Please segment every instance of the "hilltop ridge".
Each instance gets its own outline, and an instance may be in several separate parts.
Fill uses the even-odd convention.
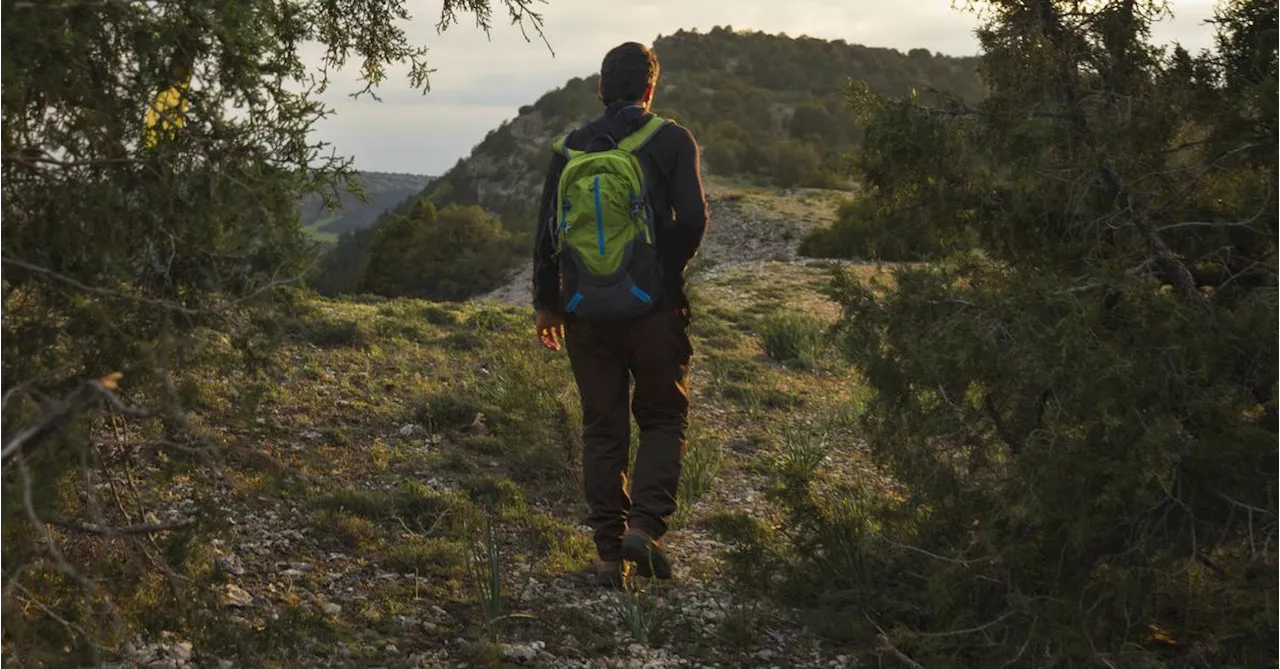
[[[808,38],[735,31],[729,26],[701,34],[683,31],[657,39],[653,46],[662,62],[663,71],[653,110],[690,128],[701,145],[704,171],[710,176],[764,186],[846,189],[852,186],[844,176],[844,156],[860,141],[860,132],[846,108],[844,95],[849,79],[865,81],[872,90],[892,94],[934,90],[952,92],[959,100],[974,101],[984,95],[975,59],[934,55],[922,48],[907,52]],[[439,206],[478,205],[500,219],[506,229],[528,244],[543,175],[550,157],[550,145],[556,136],[593,118],[601,110],[596,97],[597,75],[574,78],[545,95],[494,130],[464,158],[413,197],[426,197]],[[367,262],[373,229],[345,234],[323,264],[313,284],[325,295],[352,293]],[[388,214],[407,211],[407,201]],[[511,259],[512,267],[524,259],[520,256]]]

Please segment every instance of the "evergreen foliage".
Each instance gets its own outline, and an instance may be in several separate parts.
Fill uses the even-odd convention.
[[[327,110],[310,95],[321,82],[305,61],[302,46],[318,47],[326,71],[359,60],[368,93],[384,78],[388,65],[407,65],[413,86],[427,86],[426,53],[404,34],[405,3],[186,0],[178,3],[3,1],[2,179],[3,263],[3,539],[5,662],[14,666],[97,666],[147,627],[175,631],[207,629],[195,605],[212,599],[207,536],[223,508],[191,491],[214,489],[212,464],[269,387],[279,314],[313,252],[299,227],[298,201],[310,193],[335,197],[335,185],[350,174],[348,161],[325,158],[308,133]],[[441,28],[469,11],[487,28],[491,3],[486,0],[445,0]],[[515,19],[541,25],[524,0],[502,0]],[[220,405],[209,394],[224,385],[232,388]]]
[[[370,263],[370,250],[380,228],[386,222],[398,214],[389,211],[378,217],[374,224],[340,235],[334,247],[321,256],[314,270],[307,274],[307,286],[323,295],[333,295],[356,292],[365,275]]]
[[[873,198],[856,197],[843,203],[839,208],[837,220],[829,227],[815,229],[802,240],[799,251],[804,256],[819,258],[849,258],[884,261],[907,261],[938,260],[946,256],[939,231],[924,214],[915,209],[881,206],[881,201]],[[972,230],[961,226],[947,234],[953,248],[971,248],[974,243]]]
[[[1217,49],[1195,56],[1177,47],[1167,54],[1148,43],[1149,25],[1164,12],[1159,2],[1002,0],[982,3],[983,72],[991,95],[975,106],[856,92],[851,96],[866,136],[855,162],[867,189],[858,216],[899,215],[928,228],[928,250],[947,259],[931,266],[898,269],[891,284],[862,283],[840,274],[834,290],[844,307],[842,350],[875,390],[862,421],[875,460],[900,485],[898,498],[879,503],[849,482],[787,485],[783,496],[795,522],[793,594],[819,601],[889,653],[929,667],[1150,667],[1267,666],[1275,662],[1277,537],[1277,331],[1276,180],[1277,8],[1275,0],[1232,0],[1219,6]]]
[[[364,273],[361,291],[388,296],[421,297],[438,300],[458,300],[498,287],[506,277],[508,259],[518,245],[499,223],[477,206],[451,206],[437,213],[434,204],[422,197],[406,213],[394,216],[376,230],[369,250],[369,265]]]

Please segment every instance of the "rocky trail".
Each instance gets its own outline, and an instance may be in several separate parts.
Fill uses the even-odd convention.
[[[553,668],[772,667],[853,667],[846,652],[831,647],[776,604],[734,591],[720,559],[730,547],[699,525],[680,525],[668,535],[668,548],[677,565],[673,581],[639,583],[635,594],[622,594],[598,588],[584,569],[548,574],[534,570],[537,557],[504,547],[502,563],[511,612],[532,616],[503,624],[493,644],[476,639],[481,618],[471,606],[407,592],[432,589],[429,576],[385,570],[354,551],[334,551],[304,506],[277,499],[261,499],[249,506],[231,502],[227,509],[233,530],[213,545],[218,566],[230,577],[216,597],[233,624],[251,631],[304,609],[301,624],[336,623],[353,630],[352,639],[329,644],[306,638],[313,646],[279,665],[259,664],[249,658],[193,657],[190,643],[177,640],[138,643],[131,659],[136,665],[151,668],[271,666],[421,668],[435,667],[524,666]],[[764,478],[752,472],[755,459],[766,456],[746,441],[733,444],[723,471],[693,514],[721,507],[767,519],[773,515],[764,491]],[[371,600],[387,596],[388,590],[407,594],[400,613],[388,618],[369,614]],[[456,489],[454,482],[422,472],[427,487],[444,492]],[[636,625],[650,625],[652,639],[638,639]],[[389,489],[391,482],[361,481],[372,490]],[[703,414],[721,411],[700,397]],[[395,433],[418,432],[418,426],[405,425]],[[576,527],[585,538],[590,530]]]

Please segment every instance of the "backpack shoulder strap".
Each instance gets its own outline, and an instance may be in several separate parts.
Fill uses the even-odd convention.
[[[639,150],[648,143],[657,132],[669,122],[665,119],[656,115],[651,118],[640,128],[628,136],[618,143],[618,148],[633,153]]]
[[[552,147],[554,152],[563,156],[566,160],[570,160],[584,152],[572,149],[567,146],[567,140],[573,131],[564,133],[553,142]]]

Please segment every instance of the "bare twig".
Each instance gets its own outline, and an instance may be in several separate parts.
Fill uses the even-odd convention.
[[[21,431],[4,444],[0,457],[6,461],[19,453],[25,444],[35,441],[60,427],[72,413],[86,406],[98,397],[104,398],[120,413],[136,417],[149,417],[155,414],[152,411],[126,405],[104,385],[102,378],[87,381],[65,398],[46,411],[43,417]]]
[[[99,591],[93,582],[81,574],[68,562],[45,524],[36,510],[33,495],[33,482],[25,458],[18,458],[17,463],[21,477],[23,489],[22,497],[25,514],[33,529],[40,534],[40,541],[44,546],[46,554],[51,558],[56,569],[78,583],[91,598],[97,598]],[[125,625],[109,598],[101,597],[101,605],[105,612],[109,614],[117,636],[122,636]],[[94,643],[91,637],[86,635],[85,640]],[[14,586],[20,585],[14,582]]]
[[[882,541],[892,546],[920,554],[941,561],[953,564],[965,566],[974,564],[987,563],[993,561],[994,557],[986,557],[971,559],[955,558],[939,555],[917,547],[897,542],[887,538],[879,534],[872,534]]]
[[[1035,627],[1038,622],[1038,618],[1032,621],[1026,639],[1020,647],[1017,653],[1011,658],[1001,665],[1000,669],[1005,669],[1015,665],[1021,659],[1028,649],[1032,641],[1035,637]]]
[[[1160,232],[1176,229],[1190,227],[1212,227],[1217,228],[1244,227],[1252,224],[1251,220],[1230,222],[1194,221],[1186,221],[1159,226],[1155,231]]]
[[[13,396],[19,393],[24,392],[35,383],[35,379],[30,379],[21,383],[17,384],[9,390],[4,393],[3,398],[0,402],[0,409],[7,407]]]
[[[249,301],[263,294],[279,288],[298,283],[301,279],[300,275],[283,279],[279,278],[279,269],[273,275],[271,280],[257,289],[232,301],[226,308],[239,305]],[[317,261],[312,261],[313,268]]]
[[[112,4],[125,4],[119,0],[85,0],[80,2],[63,2],[59,3],[51,2],[38,2],[22,1],[14,3],[13,8],[16,10],[23,10],[40,9],[50,11],[62,11],[86,7],[97,7],[106,6]]]
[[[1194,278],[1187,266],[1162,238],[1152,219],[1152,211],[1140,201],[1140,196],[1121,180],[1118,170],[1109,162],[1102,167],[1101,175],[1109,190],[1113,193],[1117,201],[1123,203],[1123,208],[1117,211],[1117,216],[1126,212],[1130,214],[1130,222],[1142,235],[1150,248],[1150,257],[1163,278],[1172,284],[1177,292],[1188,301],[1202,308],[1210,308],[1209,298],[1197,288]]]
[[[1276,517],[1276,511],[1259,507],[1238,501],[1223,493],[1217,492],[1216,494],[1222,499],[1232,505],[1246,510],[1252,513],[1257,513],[1261,515]]]
[[[68,529],[84,533],[108,537],[115,537],[148,534],[176,530],[192,526],[197,522],[195,518],[190,517],[170,522],[141,524],[118,527],[107,526],[99,523],[89,523],[61,517],[48,517],[45,522],[64,529]]]
[[[886,653],[900,662],[913,669],[925,669],[924,667],[901,651],[894,645],[887,632],[879,625],[868,616],[867,619],[878,631],[877,638],[880,650]]]
[[[125,505],[119,489],[113,476],[109,475],[105,477],[117,508],[127,523],[132,524],[133,520],[132,516],[128,511]],[[116,434],[117,440],[121,441],[124,439],[120,416],[114,413],[110,418],[110,424],[112,429]],[[99,463],[103,462],[100,445],[97,441],[92,444],[98,453]]]
[[[986,630],[997,625],[1015,614],[1015,611],[1010,610],[988,622],[975,627],[943,632],[917,632],[918,636],[937,638],[959,636],[978,633]]]
[[[922,665],[903,653],[894,646],[892,642],[886,634],[882,632],[876,636],[880,644],[880,650],[888,654],[904,664],[914,669],[925,669]]]
[[[200,311],[170,301],[129,294],[121,291],[87,285],[73,278],[66,276],[51,269],[32,264],[10,255],[3,255],[0,262],[13,265],[48,277],[86,292],[124,299],[144,304],[149,304],[187,315],[198,315]]]
[[[1273,209],[1274,205],[1270,198],[1264,198],[1261,206],[1253,215],[1246,219],[1238,221],[1187,221],[1163,225],[1155,229],[1159,232],[1186,227],[1205,227],[1220,228],[1247,227],[1252,225],[1268,211]]]
[[[41,564],[43,560],[38,559],[23,563],[15,567],[10,566],[10,573],[8,579],[5,583],[3,590],[0,594],[0,600],[6,603],[10,601],[15,597],[14,590],[20,586],[22,578],[29,572]]]
[[[62,625],[74,635],[77,635],[101,651],[110,651],[110,649],[95,642],[89,634],[80,626],[67,620],[41,602],[37,596],[19,582],[10,583],[11,587],[23,593],[26,601],[52,619]]]
[[[1258,147],[1259,143],[1247,143],[1228,150],[1217,156],[1202,168],[1198,172],[1183,189],[1165,202],[1157,213],[1162,214],[1185,201],[1201,184],[1204,180],[1220,166],[1224,160],[1238,153]]]
[[[132,158],[106,158],[83,160],[60,160],[40,151],[23,151],[0,155],[0,160],[9,163],[15,163],[32,167],[45,164],[61,167],[83,167],[128,164],[143,164],[143,160]]]
[[[922,665],[900,651],[892,642],[887,632],[873,619],[868,614],[864,613],[864,618],[878,631],[877,638],[879,642],[881,651],[886,653],[913,669],[925,669]]]

